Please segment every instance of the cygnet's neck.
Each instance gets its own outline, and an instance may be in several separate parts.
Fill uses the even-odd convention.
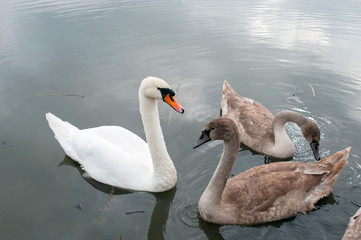
[[[154,174],[154,178],[155,182],[163,191],[167,190],[171,188],[175,185],[177,178],[176,174],[176,170],[172,161],[167,151],[166,146],[164,139],[162,130],[160,125],[157,101],[156,99],[145,96],[140,92],[139,96],[140,110],[146,138],[151,155],[152,159]]]
[[[229,141],[224,141],[224,146],[222,155],[218,165],[206,189],[203,193],[201,197],[199,202],[199,206],[209,206],[209,209],[203,209],[203,211],[211,211],[216,210],[214,207],[218,206],[221,200],[222,195],[233,166],[238,154],[239,146],[239,141],[236,137]]]
[[[274,146],[273,151],[277,153],[276,155],[280,156],[282,158],[280,154],[281,152],[285,157],[293,156],[295,151],[295,150],[294,146],[285,129],[285,123],[289,122],[293,122],[295,123],[302,129],[304,125],[307,120],[301,115],[297,113],[292,111],[285,110],[280,112],[274,117],[274,119],[272,125],[274,136]]]

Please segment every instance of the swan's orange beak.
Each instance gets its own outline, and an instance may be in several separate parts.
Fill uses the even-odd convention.
[[[163,98],[163,102],[164,101],[167,103],[174,109],[178,112],[182,114],[184,113],[184,108],[175,100],[174,96],[172,96],[169,94],[168,94]]]

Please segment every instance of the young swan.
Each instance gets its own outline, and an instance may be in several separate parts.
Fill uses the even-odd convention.
[[[320,160],[319,151],[320,133],[319,129],[315,123],[299,114],[293,111],[287,110],[281,111],[275,116],[261,104],[255,100],[239,96],[226,80],[225,82],[224,80],[221,104],[222,116],[224,118],[230,118],[236,123],[239,130],[240,140],[243,144],[260,153],[277,158],[290,158],[294,156],[295,149],[293,144],[284,128],[285,122],[295,122],[300,128],[303,135],[310,145],[316,160]]]
[[[325,158],[315,163],[291,162],[277,162],[252,168],[228,180],[227,179],[230,174],[238,153],[240,140],[237,126],[233,121],[227,118],[219,118],[211,121],[205,126],[200,137],[195,143],[193,149],[211,140],[223,140],[224,144],[223,153],[219,163],[206,189],[202,195],[198,204],[198,209],[201,217],[206,221],[218,224],[234,224],[247,225],[258,224],[287,218],[313,209],[316,202],[330,193],[335,182],[342,169],[347,163],[350,147]]]
[[[350,219],[349,224],[343,236],[342,240],[357,240],[361,239],[361,207]]]
[[[138,136],[130,131],[118,126],[103,126],[95,128],[80,130],[69,123],[63,121],[50,113],[45,114],[49,125],[66,154],[74,160],[80,163],[81,167],[87,172],[90,177],[100,182],[121,188],[137,191],[160,192],[168,190],[175,186],[177,179],[177,174],[173,163],[167,151],[159,119],[157,100],[162,100],[167,103],[178,112],[183,113],[184,109],[176,101],[174,97],[175,93],[165,81],[161,79],[153,77],[148,77],[142,81],[139,90],[139,97],[140,111],[147,141],[146,142]]]

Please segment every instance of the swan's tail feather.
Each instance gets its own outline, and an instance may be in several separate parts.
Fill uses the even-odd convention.
[[[231,95],[239,96],[237,92],[233,89],[229,83],[225,80],[223,84],[223,92],[222,90],[223,95],[228,96],[233,96]]]
[[[76,131],[79,131],[79,129],[71,124],[65,121],[63,121],[51,113],[46,113],[46,118],[50,127],[54,133],[56,138],[68,156],[73,157],[69,155],[70,151],[70,144],[71,146],[70,140],[71,134]]]
[[[316,163],[316,164],[330,166],[332,170],[332,174],[331,175],[333,179],[335,174],[336,175],[339,174],[344,167],[345,166],[348,164],[348,158],[351,147],[349,147],[345,149],[323,159],[317,162]]]
[[[317,162],[316,163],[316,164],[323,165],[327,168],[329,169],[329,174],[324,178],[322,183],[317,187],[317,192],[320,194],[316,197],[318,198],[317,200],[328,195],[332,190],[334,184],[340,174],[342,170],[348,163],[347,159],[348,159],[351,147],[349,147],[345,149],[323,159]]]
[[[331,157],[329,161],[325,161],[326,164],[332,164],[333,166],[332,172],[330,175],[330,181],[332,181],[332,185],[335,182],[339,175],[341,171],[348,163],[349,151],[350,153],[351,147],[349,147],[345,149],[334,154],[332,159]]]

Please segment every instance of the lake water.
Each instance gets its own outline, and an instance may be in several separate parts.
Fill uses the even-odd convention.
[[[356,212],[361,201],[361,158],[360,138],[361,132],[361,4],[359,0],[339,1],[294,1],[290,0],[220,1],[159,0],[155,1],[81,0],[1,0],[0,5],[0,181],[1,196],[0,239],[228,239],[341,239],[351,215]],[[215,169],[222,152],[222,144],[218,141],[193,150],[191,145],[198,138],[205,123],[218,116],[223,80],[228,81],[240,95],[251,97],[264,104],[274,114],[283,109],[294,110],[318,123],[322,134],[320,152],[322,158],[352,145],[348,166],[342,171],[330,195],[319,202],[315,210],[286,220],[251,227],[235,226],[220,226],[203,222],[197,214],[197,203]],[[166,104],[159,103],[161,122],[168,150],[178,171],[177,187],[168,192],[156,194],[118,190],[112,191],[111,187],[83,177],[80,168],[66,156],[47,125],[44,113],[51,112],[81,128],[103,125],[120,125],[145,138],[138,108],[138,89],[141,80],[148,76],[162,77],[178,90],[177,99],[186,110],[183,115],[172,112]],[[287,129],[296,146],[294,161],[314,162],[310,148],[295,125],[288,124]],[[232,173],[236,174],[252,167],[264,164],[265,157],[246,150],[240,152]]]

